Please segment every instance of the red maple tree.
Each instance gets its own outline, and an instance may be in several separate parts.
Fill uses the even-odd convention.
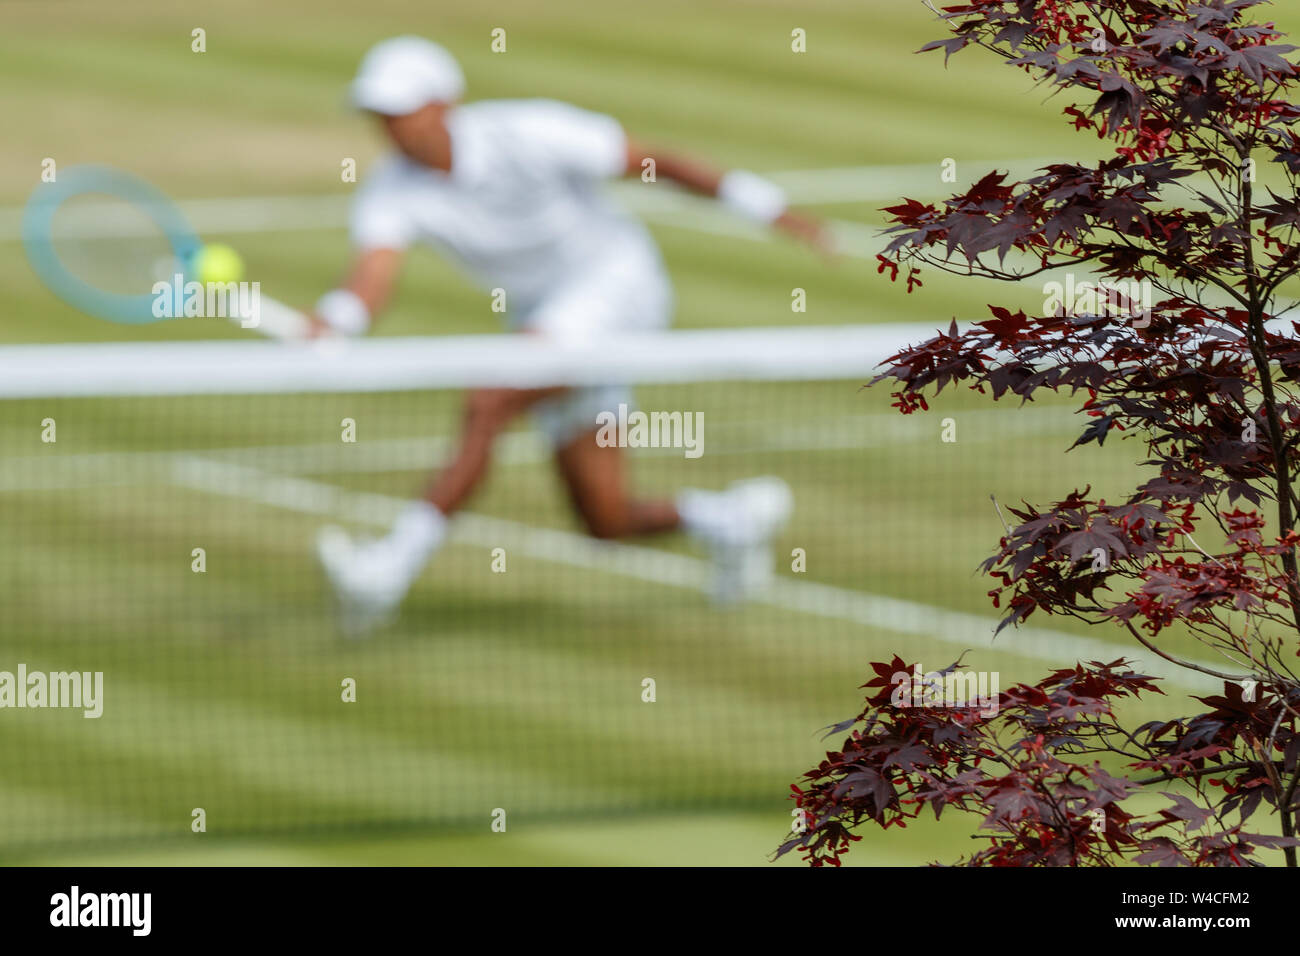
[[[937,11],[953,33],[923,50],[982,47],[1063,94],[1072,126],[1114,143],[1113,156],[1098,163],[1053,163],[1021,183],[992,172],[962,194],[936,204],[908,200],[887,209],[893,223],[878,268],[916,289],[922,267],[1013,282],[1061,268],[1096,277],[1101,294],[1083,310],[1059,300],[1041,316],[991,306],[992,319],[949,330],[891,357],[877,380],[894,384],[894,405],[905,415],[928,407],[925,395],[964,385],[995,399],[1030,401],[1043,390],[1077,395],[1090,422],[1072,448],[1120,433],[1143,444],[1149,477],[1121,502],[1095,499],[1087,487],[1047,506],[1010,509],[1015,519],[982,569],[997,582],[989,596],[1006,611],[999,630],[1040,612],[1122,629],[1151,654],[1224,683],[1222,694],[1197,698],[1207,711],[1127,728],[1115,713],[1118,700],[1160,690],[1124,661],[1082,663],[998,694],[996,713],[971,707],[896,705],[892,676],[912,669],[900,659],[875,664],[865,709],[831,731],[848,739],[792,789],[803,820],[778,853],[799,849],[812,865],[837,864],[861,825],[899,826],[929,807],[982,814],[988,845],[962,861],[972,865],[1251,865],[1259,847],[1278,847],[1294,867],[1300,778],[1300,681],[1293,667],[1300,645],[1296,470],[1300,465],[1300,331],[1281,289],[1300,269],[1300,139],[1292,94],[1300,74],[1274,25],[1251,19],[1261,0],[974,0]],[[1169,651],[1174,635],[1192,635],[1224,663],[1211,666]],[[1129,800],[1146,790],[1166,794],[1168,807],[1143,814]],[[1256,163],[1276,163],[1285,190],[1262,189]],[[1245,830],[1257,810],[1274,817],[1271,836]]]

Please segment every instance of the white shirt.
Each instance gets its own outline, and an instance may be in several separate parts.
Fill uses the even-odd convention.
[[[485,289],[505,288],[509,308],[539,301],[568,278],[626,243],[653,244],[644,228],[603,195],[599,182],[623,175],[626,169],[626,136],[616,119],[556,101],[538,99],[487,101],[456,107],[447,114],[452,156],[450,172],[432,169],[397,153],[386,157],[368,174],[352,206],[351,236],[357,248],[404,248],[417,241],[434,246],[459,265]]]

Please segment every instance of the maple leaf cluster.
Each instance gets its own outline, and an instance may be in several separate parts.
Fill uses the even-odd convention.
[[[1246,831],[1246,822],[1263,802],[1277,809],[1271,781],[1295,774],[1300,748],[1296,707],[1300,699],[1246,702],[1238,686],[1228,683],[1222,696],[1198,698],[1213,709],[1189,719],[1151,722],[1135,729],[1124,728],[1115,715],[1115,702],[1159,691],[1155,679],[1134,671],[1127,661],[1092,662],[1058,670],[1034,685],[1019,684],[998,695],[998,708],[896,705],[891,689],[915,668],[895,655],[891,662],[875,662],[864,711],[830,730],[849,736],[791,790],[804,824],[778,849],[778,855],[798,849],[812,866],[839,865],[864,824],[902,828],[929,809],[938,820],[945,810],[980,815],[980,849],[957,862],[967,866],[1108,866],[1120,863],[1169,866],[1254,866],[1259,848],[1293,849],[1300,842],[1294,838]],[[1166,805],[1148,813],[1125,804],[1145,790],[1160,793]],[[1108,772],[1103,763],[1123,762],[1134,777]],[[1255,744],[1244,759],[1235,751],[1241,739]]]
[[[951,35],[922,50],[983,48],[1062,96],[1066,121],[1107,141],[1114,152],[1097,163],[1055,162],[1020,183],[995,170],[941,203],[904,199],[892,207],[878,271],[916,291],[924,268],[1015,283],[1061,269],[1118,289],[1153,289],[1147,309],[1034,315],[990,305],[991,319],[946,328],[889,358],[872,384],[888,382],[900,413],[922,413],[945,389],[962,388],[1024,405],[1047,393],[1075,396],[1081,420],[1074,455],[1118,435],[1142,450],[1146,479],[1119,500],[1098,499],[1085,487],[1046,505],[1020,504],[983,570],[996,583],[989,596],[1004,613],[998,630],[1036,615],[1068,615],[1096,626],[1115,627],[1164,660],[1225,682],[1212,712],[1125,732],[1108,710],[1112,698],[1153,689],[1149,679],[1106,665],[1081,666],[1009,693],[993,721],[950,710],[897,712],[870,700],[845,746],[809,775],[795,796],[814,822],[783,849],[800,846],[812,862],[838,862],[859,824],[900,825],[924,805],[979,811],[997,836],[969,862],[1018,865],[1115,862],[1243,864],[1258,846],[1282,846],[1288,865],[1297,866],[1297,716],[1300,711],[1300,576],[1297,572],[1300,446],[1300,327],[1283,287],[1300,273],[1300,108],[1293,100],[1300,73],[1274,24],[1256,19],[1261,0],[973,0],[940,11]],[[1175,779],[1190,787],[1157,822],[1120,810],[1128,793]],[[1231,809],[1248,818],[1260,806],[1275,814],[1280,837],[1249,834],[1226,822]],[[1150,776],[1135,782],[1074,758],[1102,753]],[[1167,641],[1174,634],[1198,639],[1216,665],[1172,654]],[[1088,832],[1082,818],[1099,808],[1107,814],[1105,834]],[[1257,183],[1264,165],[1288,186],[1265,190]],[[1171,834],[1178,823],[1210,827],[1201,837]],[[1245,686],[1259,687],[1260,697],[1243,702]]]

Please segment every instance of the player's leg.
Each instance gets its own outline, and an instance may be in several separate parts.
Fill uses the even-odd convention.
[[[626,451],[620,447],[599,445],[594,424],[599,413],[634,401],[626,388],[576,388],[562,396],[539,404],[535,418],[554,449],[554,458],[572,504],[591,536],[603,539],[627,538],[681,529],[704,546],[713,556],[714,572],[711,588],[715,601],[729,604],[755,595],[770,581],[773,568],[772,540],[788,519],[792,501],[788,487],[778,478],[756,478],[739,481],[722,491],[684,489],[673,499],[642,499],[631,494]]]
[[[486,475],[495,441],[514,419],[539,402],[559,397],[565,388],[532,389],[479,389],[467,393],[458,448],[451,461],[435,476],[424,497],[407,505],[396,517],[388,534],[377,540],[356,542],[343,529],[331,526],[321,530],[317,542],[317,554],[342,604],[344,630],[358,635],[385,621],[396,609],[414,581],[446,538],[448,517],[461,507]]]
[[[428,488],[425,499],[443,515],[448,516],[460,508],[486,474],[495,441],[511,422],[540,402],[563,394],[565,387],[526,389],[497,388],[472,390],[466,397],[458,449],[453,459],[438,474]]]
[[[560,396],[567,390],[563,387],[533,389],[489,388],[472,390],[466,394],[457,449],[451,460],[434,477],[422,498],[408,506],[396,519],[388,535],[371,546],[379,559],[389,564],[404,593],[443,542],[448,518],[465,503],[487,474],[495,442],[514,420],[540,402]]]
[[[601,446],[596,440],[595,429],[585,432],[555,450],[555,459],[571,503],[589,533],[594,537],[605,539],[622,538],[665,532],[679,528],[680,518],[676,504],[668,499],[636,499],[629,492],[624,449],[616,446]]]

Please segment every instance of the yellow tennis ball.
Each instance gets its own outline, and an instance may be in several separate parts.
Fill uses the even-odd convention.
[[[232,247],[224,244],[209,244],[203,246],[196,257],[194,269],[198,281],[202,283],[228,283],[241,281],[244,267],[242,259]]]

